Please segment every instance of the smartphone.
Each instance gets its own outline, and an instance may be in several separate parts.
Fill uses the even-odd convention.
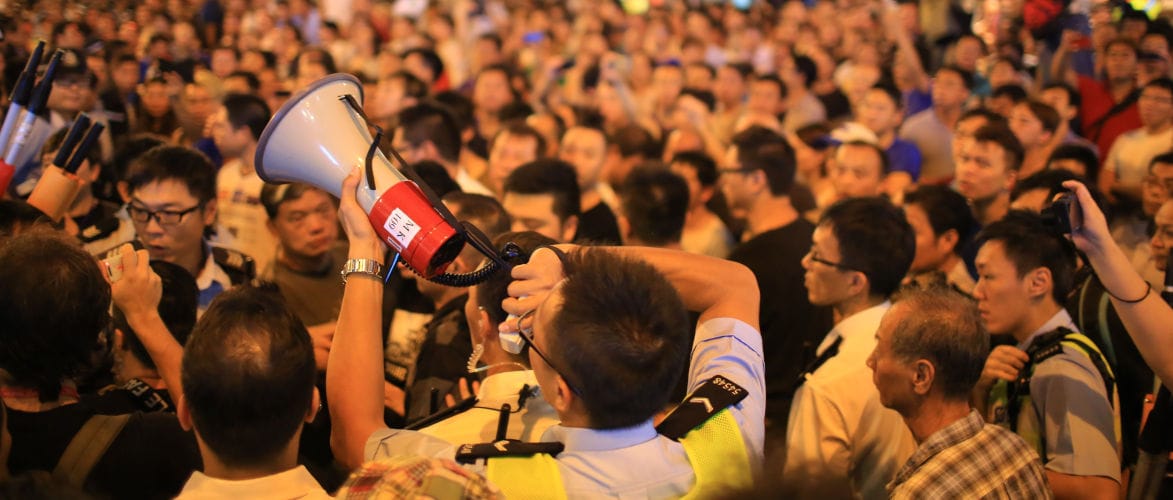
[[[122,277],[124,269],[121,251],[121,245],[108,253],[106,258],[100,261],[107,271],[111,283],[117,282]],[[145,248],[139,240],[135,239],[130,242],[135,251]]]

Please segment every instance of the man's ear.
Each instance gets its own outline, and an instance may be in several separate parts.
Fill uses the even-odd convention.
[[[854,272],[852,275],[849,291],[852,296],[859,295],[867,296],[870,292],[870,284],[866,274],[862,272]]]
[[[572,242],[577,232],[579,220],[579,216],[569,216],[562,225],[562,242],[567,243]]]
[[[1029,295],[1033,298],[1037,298],[1041,296],[1050,296],[1054,285],[1052,273],[1047,267],[1040,267],[1031,271],[1024,277]]]
[[[322,408],[321,404],[320,394],[316,386],[314,387],[310,407],[308,410],[305,420],[306,423],[313,423],[317,415]]]
[[[573,405],[577,403],[576,397],[565,380],[560,375],[556,375],[556,380],[557,386],[553,400],[552,405],[559,415],[569,413]]]
[[[708,202],[715,194],[715,190],[714,186],[702,186],[698,192],[698,198],[699,204],[704,204]]]
[[[946,249],[955,249],[957,244],[959,243],[959,235],[956,229],[949,229],[937,236],[936,243],[937,249],[942,252]]]
[[[1016,184],[1018,175],[1018,170],[1011,170],[1006,172],[1004,186],[1004,191],[1009,192],[1013,190]]]
[[[203,222],[205,227],[213,225],[216,221],[217,209],[217,200],[213,198],[206,202],[203,210],[204,218]]]
[[[129,203],[131,198],[129,191],[129,185],[127,181],[120,181],[122,180],[116,182],[116,189],[123,203]]]
[[[929,360],[921,359],[914,362],[912,383],[915,394],[923,396],[929,393],[935,379],[935,368]]]
[[[125,350],[124,334],[120,328],[114,328],[114,333],[113,338],[114,346],[116,350]]]
[[[491,321],[487,311],[478,307],[476,313],[476,317],[473,322],[474,327],[471,332],[475,344],[480,343],[487,344],[491,342],[498,342],[498,333],[497,325]]]
[[[629,219],[624,214],[616,214],[617,223],[622,240],[622,243],[630,246],[631,226]]]
[[[176,412],[177,418],[180,425],[185,431],[193,431],[192,416],[185,397],[181,394],[178,394],[176,402],[177,407]]]

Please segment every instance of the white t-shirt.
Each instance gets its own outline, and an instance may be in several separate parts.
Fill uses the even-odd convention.
[[[1118,182],[1124,185],[1139,186],[1148,173],[1148,167],[1154,157],[1158,155],[1173,149],[1173,127],[1169,127],[1165,131],[1155,134],[1151,134],[1144,128],[1135,129],[1120,135],[1113,145],[1104,164],[1105,170],[1115,172]]]
[[[274,257],[278,242],[267,227],[268,216],[259,198],[265,182],[251,169],[245,171],[244,165],[238,160],[232,160],[222,167],[217,176],[217,201],[219,230],[228,234],[219,234],[218,244],[239,251],[253,258],[258,270],[265,270]]]

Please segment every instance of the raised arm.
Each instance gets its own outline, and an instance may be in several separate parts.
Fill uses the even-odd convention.
[[[345,285],[344,294],[327,366],[327,392],[332,423],[331,446],[337,459],[351,469],[362,464],[365,442],[371,434],[383,426],[383,351],[381,331],[381,308],[384,284],[381,280],[365,274],[351,274]],[[359,181],[359,173],[356,169],[343,182],[339,214],[349,241],[349,258],[371,259],[383,264],[385,248],[372,229],[365,213],[356,201],[355,194]]]
[[[122,276],[111,284],[113,301],[144,346],[171,393],[177,395],[182,394],[181,370],[183,348],[169,331],[157,311],[162,295],[162,283],[160,277],[150,268],[148,251],[144,250],[135,251],[129,243],[119,249],[122,262]],[[104,274],[110,272],[102,266]]]
[[[1076,72],[1069,65],[1069,61],[1075,40],[1083,35],[1077,32],[1069,30],[1065,30],[1062,35],[1052,60],[1050,78],[1053,81],[1065,83],[1075,88],[1078,88],[1078,80]]]
[[[1104,215],[1095,204],[1085,186],[1075,181],[1068,181],[1063,185],[1076,193],[1081,209],[1082,223],[1078,225],[1073,217],[1072,226],[1078,226],[1072,234],[1075,245],[1087,255],[1089,261],[1106,290],[1110,291],[1111,301],[1123,324],[1145,360],[1166,386],[1173,386],[1173,327],[1173,310],[1156,293],[1152,293],[1148,284],[1135,270],[1124,253],[1116,244],[1110,235]]]

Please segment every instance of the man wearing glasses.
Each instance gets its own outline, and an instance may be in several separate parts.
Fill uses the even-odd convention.
[[[206,239],[207,230],[216,219],[215,170],[207,158],[193,149],[177,146],[159,146],[148,151],[131,163],[125,177],[129,199],[127,211],[133,222],[138,239],[149,252],[152,260],[161,260],[181,266],[195,277],[200,290],[199,303],[201,313],[217,294],[235,285],[251,280],[255,274],[253,260],[245,254],[209,245]]]
[[[789,194],[794,182],[796,163],[794,152],[780,136],[762,127],[752,127],[736,135],[720,170],[720,184],[731,211],[745,213],[749,237],[729,254],[729,259],[744,265],[753,271],[761,291],[760,322],[767,365],[767,431],[771,442],[780,446],[785,437],[786,423],[793,395],[793,382],[803,366],[804,345],[815,345],[832,325],[828,308],[812,306],[803,287],[801,262],[815,226],[801,216],[792,205]]]
[[[757,326],[759,294],[752,274],[744,266],[719,259],[651,248],[539,248],[525,265],[514,267],[503,310],[515,316],[499,325],[501,333],[519,335],[544,399],[557,413],[560,423],[544,431],[540,443],[497,442],[459,448],[458,459],[477,458],[478,450],[488,449],[488,464],[468,463],[469,467],[483,472],[509,496],[593,498],[598,497],[679,498],[707,479],[715,487],[749,487],[751,472],[761,465],[763,448],[764,382],[761,337]],[[382,296],[381,260],[385,250],[353,196],[359,180],[357,171],[343,182],[340,211],[350,242],[351,260],[375,260],[374,272],[358,271],[349,274],[327,374],[335,457],[349,466],[391,454],[453,456],[453,446],[401,430],[394,445],[369,446],[368,438],[382,428],[381,365],[379,312],[368,305]],[[690,397],[681,407],[716,413],[711,418],[723,423],[718,436],[703,443],[723,449],[702,454],[706,461],[694,463],[687,434],[679,442],[653,420],[670,402],[672,388],[691,353],[688,376],[690,391],[704,386],[721,394],[737,394],[737,401]],[[685,309],[700,311],[700,326],[692,338]],[[714,475],[702,476],[696,469],[711,471]]]
[[[885,498],[885,486],[916,446],[899,414],[882,406],[866,361],[876,344],[875,333],[890,304],[889,297],[895,292],[914,259],[915,235],[901,211],[883,198],[846,199],[826,209],[813,233],[811,246],[802,263],[807,294],[812,304],[832,307],[837,322],[816,349],[799,380],[789,416],[784,477],[799,498],[861,496],[865,498]]]

